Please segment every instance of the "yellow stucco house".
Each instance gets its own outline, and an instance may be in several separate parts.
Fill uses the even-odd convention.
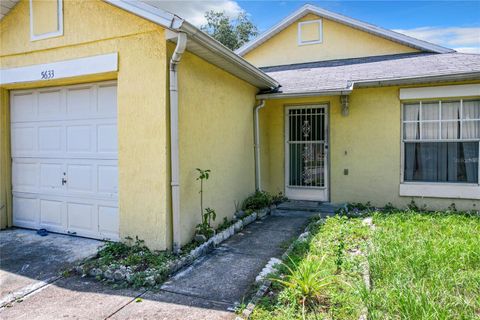
[[[257,188],[274,193],[283,192],[291,199],[333,202],[366,202],[404,206],[413,199],[432,208],[447,208],[453,201],[458,209],[477,209],[480,204],[479,164],[480,124],[480,56],[460,53],[312,6],[306,5],[234,53],[180,17],[161,9],[161,2],[121,0],[77,0],[65,1],[9,0],[1,2],[0,27],[0,227],[16,226],[97,238],[121,239],[126,236],[138,236],[154,249],[176,248],[190,241],[199,219],[196,167],[213,170],[205,191],[205,203],[216,209],[219,221],[233,216],[235,202],[241,201]]]

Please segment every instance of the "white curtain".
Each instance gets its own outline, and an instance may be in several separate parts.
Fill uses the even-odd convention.
[[[439,102],[425,102],[420,109],[419,104],[408,104],[404,106],[404,120],[417,122],[404,122],[404,139],[409,140],[420,140],[420,127],[422,140],[440,140],[436,142],[405,142],[405,181],[460,182],[478,182],[478,142],[463,142],[459,139],[480,139],[480,100],[463,101],[463,117],[459,101],[443,101],[441,109]],[[454,140],[458,141],[442,142],[443,139]]]
[[[475,100],[471,101],[463,101],[463,127],[462,129],[463,139],[476,139],[480,138],[480,100]],[[464,157],[466,178],[468,182],[478,182],[478,142],[471,142],[469,143],[464,143],[463,146]]]
[[[407,140],[416,140],[420,138],[419,133],[420,133],[419,126],[419,110],[420,112],[419,104],[404,104],[404,121],[418,121],[416,122],[409,122],[404,124],[404,138]],[[417,165],[416,164],[416,160],[417,160],[415,155],[416,143],[405,143],[405,180],[413,180]]]
[[[441,120],[442,118],[441,135],[442,139],[460,139],[460,101],[448,101],[446,102],[442,102],[442,111]],[[439,181],[456,181],[458,178],[458,143],[444,143],[441,149],[441,166],[440,170],[442,173]]]

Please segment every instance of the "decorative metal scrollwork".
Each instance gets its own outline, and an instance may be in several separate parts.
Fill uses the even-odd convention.
[[[311,128],[310,124],[308,120],[305,120],[302,127],[302,131],[305,138],[308,138],[310,134],[311,130]]]

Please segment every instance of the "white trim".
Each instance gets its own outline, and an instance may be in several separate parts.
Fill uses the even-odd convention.
[[[298,27],[297,42],[299,46],[315,44],[318,44],[323,42],[323,28],[322,19],[318,19],[316,20],[312,20],[300,22],[298,23]],[[319,39],[317,40],[306,41],[302,41],[302,26],[310,24],[314,24],[312,23],[318,23]]]
[[[480,186],[475,184],[464,184],[442,183],[401,183],[400,186],[400,196],[429,197],[437,198],[468,199],[480,199]]]
[[[235,51],[238,54],[242,56],[254,49],[302,17],[310,13],[317,15],[326,19],[338,22],[363,31],[415,48],[420,50],[439,53],[446,53],[455,52],[455,50],[443,47],[424,41],[417,39],[386,29],[354,19],[307,4],[302,7],[256,38]]]
[[[460,183],[438,182],[405,181],[405,142],[439,142],[439,143],[452,141],[459,142],[471,141],[478,142],[478,139],[462,139],[462,134],[460,135],[460,139],[441,139],[441,132],[439,129],[439,139],[425,140],[421,139],[422,130],[420,130],[420,136],[418,140],[404,140],[404,123],[413,122],[418,122],[416,121],[409,121],[405,122],[404,117],[404,107],[405,103],[401,103],[400,131],[401,137],[400,180],[399,195],[403,196],[426,197],[441,198],[472,199],[480,199],[480,177],[478,183]],[[425,121],[430,123],[435,122],[442,123],[441,116],[441,110],[439,112],[439,120],[421,120],[422,114],[422,101],[419,101],[420,107],[419,113],[420,117],[420,125]],[[461,106],[460,110],[462,113],[463,105],[463,99],[460,99]],[[480,161],[477,166],[480,173]],[[439,100],[439,105],[441,109],[441,99]],[[461,124],[460,129],[464,126]],[[460,120],[464,117],[460,116]]]
[[[45,81],[57,79],[103,73],[110,72],[114,72],[118,70],[118,54],[115,53],[101,55],[81,58],[50,63],[27,66],[8,69],[0,69],[0,85],[9,84],[39,81]],[[47,76],[42,78],[42,73],[47,72]]]
[[[136,0],[104,0],[105,2],[129,12],[167,28],[171,28],[175,29],[180,27],[184,21],[183,19],[171,13],[156,7],[140,1]]]
[[[30,40],[32,41],[36,41],[54,37],[63,36],[63,0],[56,0],[57,2],[57,16],[58,30],[44,34],[36,35],[34,31],[34,22],[33,3],[32,5],[33,0],[29,0],[30,12]]]
[[[480,84],[467,84],[465,85],[460,85],[438,86],[432,87],[410,88],[400,88],[400,100],[417,99],[442,98],[461,97],[480,96]]]

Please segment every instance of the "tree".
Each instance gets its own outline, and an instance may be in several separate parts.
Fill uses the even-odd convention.
[[[245,12],[241,12],[236,18],[231,18],[227,16],[225,12],[217,12],[212,10],[205,13],[205,17],[208,23],[201,27],[201,30],[207,33],[227,47],[233,50],[237,49],[250,40],[250,38],[255,37],[258,33],[257,28],[250,20]]]

